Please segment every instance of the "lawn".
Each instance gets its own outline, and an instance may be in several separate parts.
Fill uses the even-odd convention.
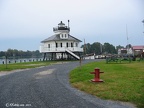
[[[9,71],[19,69],[33,68],[43,66],[45,66],[49,65],[53,63],[56,63],[56,61],[41,61],[37,62],[29,62],[17,63],[7,64],[7,68],[5,64],[0,64],[0,72],[3,71]]]
[[[82,66],[81,68],[79,67],[73,70],[72,71],[70,74],[70,81],[72,85],[76,88],[80,89],[80,90],[91,94],[101,98],[104,99],[114,100],[126,102],[130,102],[134,104],[139,108],[144,108],[144,61],[138,62],[137,61],[129,63],[128,62],[116,63],[110,63],[106,64],[103,60],[103,62],[93,62]],[[90,80],[94,78],[94,74],[90,74],[90,72],[93,72],[96,67],[101,68],[99,69],[105,73],[102,73],[101,75],[101,79],[105,81],[102,83],[94,83],[90,81]]]

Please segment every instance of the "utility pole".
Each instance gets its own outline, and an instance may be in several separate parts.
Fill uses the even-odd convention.
[[[128,34],[127,23],[126,26],[126,30],[127,42],[127,52],[129,59],[130,57],[130,53],[129,48],[130,50],[129,43],[129,39]]]
[[[86,49],[85,38],[84,41],[84,54],[86,54]]]
[[[100,43],[99,42],[100,46],[100,54],[102,54],[102,44]]]
[[[126,30],[127,42],[127,46],[129,43],[128,38],[129,40],[128,36],[128,32],[127,25],[126,23]]]

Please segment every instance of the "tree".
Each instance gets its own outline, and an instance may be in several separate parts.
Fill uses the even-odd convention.
[[[101,49],[100,46],[101,48],[101,43],[97,42],[96,42],[91,45],[91,49],[89,49],[93,52],[92,53],[98,54],[97,55],[101,53]]]
[[[13,50],[12,49],[8,49],[7,52],[7,56],[10,56],[8,57],[13,56]]]
[[[128,49],[133,47],[131,46],[133,45],[130,44],[126,45],[127,50]]]
[[[91,51],[90,52],[91,46],[91,45],[92,44],[88,43],[85,45],[86,49],[86,53],[90,53]]]
[[[5,52],[3,51],[0,52],[0,57],[1,57],[5,56]]]
[[[8,57],[13,57],[20,58],[18,57],[22,58],[26,58],[37,57],[39,57],[43,55],[38,51],[40,50],[32,51],[27,51],[29,50],[25,51],[14,49],[9,49],[6,51],[1,51],[0,53],[0,57],[2,57],[6,55],[6,53]]]
[[[117,52],[115,48],[115,46],[112,46],[114,45],[108,43],[104,43],[104,45],[103,45],[99,42],[95,42],[92,44],[89,43],[85,44],[86,49],[85,47],[86,51],[86,54],[95,53],[97,55],[107,53],[116,54]],[[82,45],[82,48],[84,48],[84,45]]]
[[[19,56],[19,52],[18,54],[19,51],[16,49],[14,49],[13,52],[13,56]]]
[[[104,43],[104,51],[107,53],[114,54],[118,53],[117,52],[115,48],[115,46],[113,46],[113,45],[108,43]]]
[[[85,49],[84,50],[84,54],[92,53],[91,52],[91,44],[89,43],[86,44],[81,46],[81,48]]]
[[[116,47],[117,52],[118,50],[119,49],[124,48],[124,46],[119,45],[117,46]]]

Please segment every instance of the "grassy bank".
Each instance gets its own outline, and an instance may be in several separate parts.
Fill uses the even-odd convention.
[[[129,62],[122,63],[116,64],[118,63],[111,63],[107,64],[104,62],[95,62],[87,64],[81,67],[82,68],[79,67],[73,70],[70,74],[70,81],[73,86],[83,91],[99,97],[105,99],[115,100],[127,102],[130,102],[137,105],[140,108],[144,108],[144,61],[140,62],[136,62],[128,63]],[[101,79],[102,79],[106,82],[102,83],[93,83],[89,81],[94,78],[94,75],[90,74],[90,72],[93,72],[96,67],[100,68],[104,73],[101,74]]]
[[[29,62],[19,63],[7,64],[7,68],[5,64],[0,64],[0,72],[3,71],[9,71],[13,70],[20,69],[33,68],[42,66],[46,66],[53,63],[56,63],[56,61],[41,61],[37,62]]]

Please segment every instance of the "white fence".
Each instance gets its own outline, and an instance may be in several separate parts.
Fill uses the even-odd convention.
[[[18,63],[27,62],[38,61],[42,61],[44,59],[42,58],[20,58],[18,59],[7,59],[7,62],[8,64],[13,63]],[[5,64],[6,63],[6,59],[0,59],[0,64]]]

